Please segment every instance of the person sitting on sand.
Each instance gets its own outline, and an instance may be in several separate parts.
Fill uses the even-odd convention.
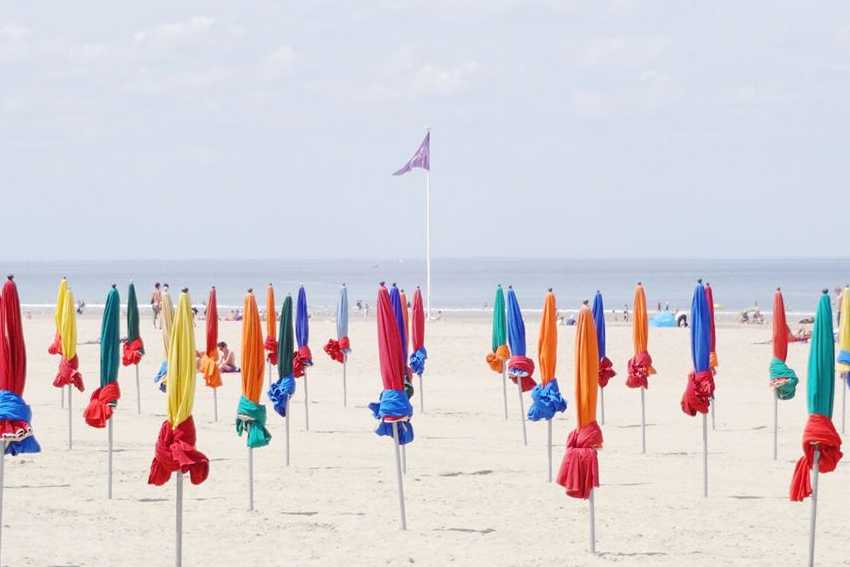
[[[236,360],[235,353],[229,349],[227,343],[223,341],[216,344],[221,353],[219,366],[221,373],[231,373],[238,372],[241,370],[236,365]]]

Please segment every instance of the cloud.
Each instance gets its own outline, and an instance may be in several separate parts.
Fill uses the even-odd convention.
[[[137,32],[134,36],[134,40],[139,44],[160,48],[170,48],[182,45],[208,34],[212,29],[215,23],[215,19],[205,16],[196,16],[185,21],[173,23],[165,23],[150,29]]]
[[[213,87],[230,82],[233,77],[233,72],[227,68],[213,67],[213,68],[163,74],[146,68],[139,69],[132,80],[125,87],[128,92],[138,93],[146,95],[155,95],[189,93],[194,93],[198,91],[207,91]]]
[[[603,96],[600,92],[578,89],[573,92],[573,106],[577,115],[584,117],[597,117],[606,115],[609,111]]]
[[[374,68],[371,80],[365,85],[360,86],[355,89],[361,97],[372,102],[381,102],[406,98],[411,99],[426,97],[449,97],[465,93],[473,88],[481,73],[481,66],[476,60],[470,59],[453,64],[447,64],[431,61],[423,61],[411,47],[402,47]]]
[[[31,29],[13,24],[0,26],[0,61],[13,61],[22,59],[29,52],[29,41],[31,34]]]
[[[289,46],[281,46],[275,50],[263,59],[260,65],[260,73],[261,77],[267,80],[276,80],[290,73],[297,60],[297,56],[295,50]]]
[[[665,52],[672,42],[667,37],[657,36],[640,37],[632,36],[609,36],[594,38],[578,48],[575,57],[577,63],[584,66],[616,65],[635,66],[642,66],[653,62]]]
[[[411,80],[410,88],[412,95],[419,95],[450,96],[459,94],[469,89],[479,68],[477,62],[469,61],[453,66],[441,66],[429,63],[422,66],[415,72]]]

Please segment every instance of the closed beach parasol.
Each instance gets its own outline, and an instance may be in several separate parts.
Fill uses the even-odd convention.
[[[599,365],[599,356],[596,333],[591,311],[585,303],[579,311],[577,323],[575,345],[576,379],[575,384],[577,419],[577,427],[568,436],[565,453],[558,473],[556,482],[565,488],[567,496],[589,500],[590,551],[595,554],[595,524],[594,489],[599,486],[599,475],[597,450],[601,448],[603,443],[602,432],[596,420],[596,411]]]
[[[200,361],[200,370],[202,374],[206,385],[213,390],[214,420],[218,422],[217,394],[217,390],[222,384],[220,369],[218,363],[218,321],[216,288],[213,286],[209,293],[206,311],[206,350],[202,355]]]
[[[533,388],[531,395],[532,403],[528,412],[528,418],[532,421],[547,420],[547,428],[548,481],[552,482],[552,425],[551,421],[556,412],[562,412],[566,410],[567,404],[560,393],[556,376],[557,354],[557,310],[555,297],[550,288],[545,297],[538,346],[538,355],[541,383]]]
[[[389,292],[382,282],[378,290],[377,307],[378,350],[383,388],[378,402],[369,404],[370,409],[376,419],[381,421],[375,432],[378,436],[392,436],[394,440],[396,467],[400,508],[401,528],[406,530],[406,520],[400,452],[400,446],[414,441],[414,432],[410,420],[413,410],[408,397],[404,390],[403,369],[406,365],[402,354],[399,328],[394,314]]]
[[[691,326],[690,331],[693,371],[689,374],[686,389],[681,401],[681,408],[686,415],[694,416],[698,413],[702,413],[703,441],[703,474],[704,497],[708,497],[708,483],[707,416],[714,391],[714,384],[713,373],[710,366],[710,316],[703,284],[700,279],[694,289],[691,306]]]
[[[307,368],[313,365],[312,356],[309,346],[309,315],[306,294],[303,285],[299,287],[296,309],[295,330],[298,349],[293,363],[294,367],[294,374],[296,377],[303,376],[304,382],[305,424],[305,429],[309,431],[309,400]]]
[[[278,355],[277,348],[277,338],[276,334],[277,330],[276,311],[274,289],[270,282],[266,289],[266,336],[264,346],[268,363],[268,380],[270,386],[272,379],[272,367],[277,364],[277,359]]]
[[[405,351],[409,351],[410,334],[409,330],[410,328],[409,305],[404,289],[400,289],[400,292],[399,292],[403,315],[403,321],[405,332],[405,338],[407,339],[405,342]]]
[[[84,386],[82,376],[78,369],[79,363],[76,350],[77,340],[76,314],[73,294],[69,287],[63,294],[63,307],[60,320],[60,345],[62,357],[57,374],[52,385],[59,388],[67,387],[68,391],[68,449],[72,448],[73,441],[72,428],[73,421],[72,414],[72,387],[76,387],[80,392],[84,391]]]
[[[140,333],[138,303],[134,284],[131,282],[129,285],[127,305],[127,325],[128,331],[127,338],[123,345],[122,364],[125,366],[135,365],[135,371],[137,395],[137,414],[141,414],[140,388],[139,377],[139,370],[138,366],[144,354],[144,348]]]
[[[706,297],[706,301],[709,317],[710,330],[709,335],[709,365],[713,374],[717,374],[718,360],[716,350],[716,336],[713,292],[710,284],[706,282],[704,286],[704,290]],[[715,393],[712,398],[712,402],[710,406],[712,430],[715,430],[716,394],[716,382],[715,385]]]
[[[259,403],[264,379],[264,350],[261,324],[256,299],[250,288],[244,299],[242,338],[242,394],[237,407],[236,430],[238,435],[247,434],[246,440],[249,453],[249,510],[254,511],[253,469],[253,449],[268,445],[271,436],[266,427],[267,414],[265,406]]]
[[[772,334],[773,356],[769,365],[770,384],[773,393],[774,409],[774,423],[773,456],[775,461],[778,457],[778,400],[788,400],[794,397],[798,381],[797,375],[786,363],[789,339],[789,329],[787,323],[784,302],[781,291],[778,287],[774,295],[773,308]]]
[[[409,363],[410,370],[417,375],[419,379],[420,403],[421,409],[424,414],[424,395],[423,391],[422,378],[425,368],[425,362],[427,358],[427,351],[424,346],[425,328],[425,316],[422,296],[420,288],[417,286],[414,295],[411,323],[411,343],[413,351],[410,356]]]
[[[64,298],[69,286],[67,278],[63,277],[60,281],[57,292],[54,316],[55,324],[55,333],[53,342],[48,346],[48,353],[53,355],[57,354],[61,354],[61,328],[63,314]],[[65,399],[64,394],[64,389],[60,386],[60,405],[64,408]]]
[[[846,393],[848,386],[850,386],[850,371],[850,287],[845,287],[842,292],[840,300],[839,313],[839,350],[836,367],[840,377],[842,393],[841,410],[841,433],[845,433],[846,409]]]
[[[414,388],[411,380],[409,367],[407,365],[407,337],[408,333],[402,304],[401,293],[394,282],[390,291],[390,298],[393,311],[393,315],[398,329],[401,348],[402,362],[402,371],[404,387],[408,398],[412,398],[414,394]],[[406,447],[402,446],[402,455],[403,469],[406,475],[407,468],[406,453]]]
[[[628,371],[627,388],[639,388],[641,393],[641,431],[642,453],[646,453],[645,391],[648,387],[648,377],[656,372],[652,365],[652,359],[648,351],[648,318],[645,292],[642,285],[639,281],[634,292],[633,309],[634,313],[633,322],[634,357],[627,362]]]
[[[402,352],[403,370],[403,380],[408,397],[412,398],[414,394],[414,389],[410,380],[409,370],[406,363],[407,359],[407,331],[405,323],[400,293],[396,285],[393,283],[390,293],[390,298],[393,309],[393,315],[398,328]]]
[[[526,343],[524,322],[515,291],[509,285],[507,300],[507,315],[508,341],[512,355],[507,364],[509,377],[518,387],[522,432],[524,445],[527,445],[527,434],[525,422],[525,414],[523,398],[523,392],[533,389],[536,384],[533,379],[534,367],[534,362],[526,356]]]
[[[296,390],[295,378],[293,369],[294,349],[293,329],[292,300],[291,296],[287,295],[283,304],[280,318],[278,356],[278,380],[271,385],[268,392],[268,396],[272,400],[275,411],[285,418],[286,440],[286,465],[290,465],[290,427],[289,420],[290,416],[289,403]]]
[[[349,319],[349,310],[347,290],[346,285],[343,283],[340,289],[340,294],[337,307],[336,318],[336,339],[331,338],[324,347],[324,351],[334,360],[342,364],[343,386],[343,395],[344,407],[347,407],[347,359],[348,355],[351,351],[348,333]]]
[[[843,455],[840,449],[841,439],[832,423],[835,365],[831,307],[828,291],[824,290],[818,304],[812,334],[807,373],[807,407],[809,415],[802,437],[803,455],[796,464],[790,488],[790,500],[795,501],[802,501],[808,496],[812,495],[809,548],[809,565],[814,565],[814,555],[819,474],[834,471]],[[847,314],[843,311],[842,318]]]
[[[22,398],[26,380],[26,352],[18,293],[12,276],[8,276],[0,296],[0,438],[2,438],[3,450],[0,454],[0,537],[3,529],[2,512],[2,493],[4,485],[4,471],[5,455],[17,455],[23,453],[38,453],[41,449],[34,436],[31,425],[31,409]]]
[[[613,365],[606,355],[606,331],[604,311],[604,306],[602,294],[597,289],[592,306],[592,311],[597,337],[597,346],[600,358],[599,365],[599,377],[600,417],[601,426],[605,424],[604,389],[607,385],[610,379],[614,377],[616,373],[613,369]]]
[[[64,312],[64,301],[65,295],[69,289],[69,285],[66,277],[63,277],[60,281],[57,292],[54,315],[55,327],[55,333],[53,342],[48,346],[48,352],[53,355],[61,353],[61,335],[62,319]]]
[[[112,417],[121,394],[117,380],[120,362],[120,297],[115,285],[109,291],[105,303],[100,336],[100,387],[93,392],[88,406],[84,412],[85,421],[92,427],[101,428],[108,427],[108,498],[112,499],[113,422]]]
[[[504,416],[506,421],[508,418],[507,387],[507,362],[510,357],[510,351],[507,345],[507,328],[506,311],[504,293],[501,285],[498,284],[494,302],[492,322],[491,345],[491,351],[486,357],[486,361],[490,369],[502,375]]]
[[[154,457],[150,468],[148,484],[163,486],[176,472],[176,566],[182,566],[182,523],[183,475],[188,473],[192,484],[199,484],[206,480],[209,470],[209,462],[206,456],[196,449],[196,431],[192,415],[195,390],[196,358],[193,319],[188,291],[184,289],[180,295],[173,325],[172,340],[169,350],[167,382],[167,418],[162,424],[156,443]]]
[[[163,288],[161,300],[161,326],[164,348],[165,359],[154,377],[154,382],[159,385],[159,389],[165,393],[166,387],[165,379],[167,372],[167,362],[170,344],[171,333],[174,315],[174,308],[167,283]]]

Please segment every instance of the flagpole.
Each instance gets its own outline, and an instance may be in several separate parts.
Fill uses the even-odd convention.
[[[430,176],[430,165],[426,172],[426,280],[427,284],[426,303],[426,308],[428,319],[432,318],[431,303],[431,232],[430,228],[431,222],[431,199]],[[430,127],[426,130],[430,133]]]

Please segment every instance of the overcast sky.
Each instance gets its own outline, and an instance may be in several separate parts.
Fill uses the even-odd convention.
[[[848,256],[848,138],[850,134],[850,2],[716,2],[451,0],[332,2],[149,1],[143,2],[6,2],[0,14],[0,259],[255,257],[421,257],[424,246],[424,176],[420,170],[399,178],[390,175],[413,154],[428,125],[432,128],[433,245],[435,256],[681,257]]]

